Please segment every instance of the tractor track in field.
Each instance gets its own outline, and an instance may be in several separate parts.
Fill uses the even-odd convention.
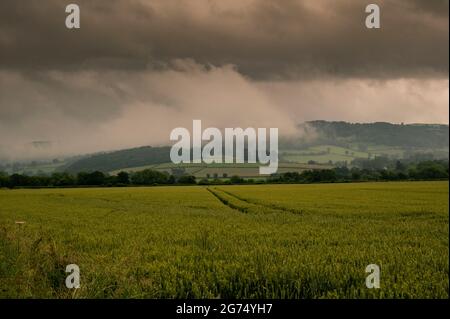
[[[242,198],[234,194],[219,188],[214,188],[214,189],[207,187],[206,190],[208,191],[221,202],[225,205],[233,209],[243,213],[258,212],[264,211],[268,213],[293,213],[298,215],[303,213],[303,211],[293,210],[295,209],[289,209],[276,205],[265,205],[258,202],[251,201],[247,199]],[[226,196],[231,197],[226,199]]]
[[[236,210],[242,213],[248,213],[248,209],[244,208],[245,207],[240,207],[231,203],[226,199],[218,194],[219,193],[209,188],[207,188],[205,189],[209,192],[222,203],[226,206],[232,208],[230,209]]]
[[[287,208],[279,205],[273,204],[264,204],[260,202],[256,201],[248,200],[250,199],[243,198],[228,191],[219,188],[219,190],[229,195],[230,196],[235,198],[241,201],[243,201],[247,203],[263,207],[270,209],[283,211],[284,212],[289,212],[295,214],[304,214],[304,211],[302,210],[295,209],[291,208]]]

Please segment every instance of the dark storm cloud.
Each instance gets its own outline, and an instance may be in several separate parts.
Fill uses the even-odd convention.
[[[122,69],[129,70],[146,68],[163,69],[174,59],[190,58],[201,64],[223,65],[234,64],[240,73],[255,79],[277,79],[315,77],[325,74],[342,77],[385,78],[420,77],[448,77],[448,1],[434,0],[392,0],[376,1],[381,7],[381,30],[369,30],[364,27],[365,7],[371,1],[293,1],[246,0],[232,1],[167,1],[84,0],[72,1],[50,0],[1,0],[0,5],[0,68],[16,70],[53,69],[62,70]],[[67,30],[64,25],[66,14],[63,9],[71,1],[81,6],[81,30]]]
[[[433,15],[448,17],[449,5],[449,1],[447,0],[431,0],[426,1],[422,0],[410,0],[412,6],[424,12],[425,13],[429,13]]]
[[[377,1],[347,0],[270,1],[266,0],[181,0],[174,1],[118,0],[0,0],[0,158],[38,158],[147,145],[167,144],[170,131],[177,126],[190,127],[193,119],[201,119],[204,125],[216,127],[278,127],[282,135],[298,135],[297,124],[305,120],[324,119],[331,120],[448,123],[448,1],[390,0]],[[372,1],[381,6],[381,30],[365,29],[365,5]],[[81,6],[81,30],[68,30],[65,26],[65,5],[75,2]],[[30,147],[32,141],[51,141],[52,150],[37,150]]]

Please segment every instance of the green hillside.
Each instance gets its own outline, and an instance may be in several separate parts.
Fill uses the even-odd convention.
[[[107,172],[128,167],[135,167],[170,162],[170,147],[167,146],[163,147],[158,147],[144,146],[142,147],[122,150],[92,155],[81,159],[62,168],[61,170],[70,172],[91,171],[98,171]]]
[[[444,148],[449,146],[449,126],[437,124],[395,124],[383,122],[369,123],[328,122],[326,121],[313,121],[305,123],[315,129],[319,136],[318,141],[322,144],[329,142],[343,144],[347,143],[360,145],[363,148],[369,145],[383,145],[392,147],[415,148]]]
[[[423,124],[410,124],[406,125],[386,123],[359,123],[312,121],[298,125],[307,133],[296,139],[280,137],[279,159],[281,163],[298,164],[322,164],[333,165],[350,164],[357,159],[372,159],[379,156],[395,159],[409,158],[422,155],[426,159],[435,159],[448,158],[449,130],[448,125]],[[145,146],[141,147],[89,155],[63,165],[55,166],[55,170],[74,173],[82,171],[91,171],[114,172],[122,170],[132,170],[170,163],[170,146],[158,147]],[[221,165],[226,171],[216,172],[214,168],[204,166],[197,170],[190,168],[185,172],[201,176],[208,174],[235,174],[245,176],[254,176],[257,168],[236,164],[231,167]],[[280,168],[284,166],[280,163]]]

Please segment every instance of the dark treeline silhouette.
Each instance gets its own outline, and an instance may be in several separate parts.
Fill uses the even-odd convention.
[[[337,167],[332,169],[312,170],[306,170],[302,172],[290,172],[279,174],[275,174],[265,179],[244,179],[238,176],[222,179],[216,178],[197,181],[195,176],[187,175],[177,176],[164,172],[148,169],[131,173],[123,171],[115,175],[109,175],[99,171],[89,172],[81,172],[75,175],[65,172],[61,173],[56,172],[48,176],[31,176],[19,174],[8,175],[0,172],[0,187],[14,188],[19,187],[59,187],[104,186],[129,186],[152,185],[195,185],[226,184],[302,183],[348,182],[373,181],[430,180],[448,180],[448,160],[436,160],[416,163],[405,163],[397,161],[382,168],[374,164],[380,164],[375,161],[370,165],[366,163],[360,167]]]
[[[395,167],[391,168],[387,167],[383,168],[363,168],[355,167],[351,168],[343,167],[339,167],[327,170],[309,170],[301,173],[293,172],[283,174],[271,177],[271,182],[290,183],[307,183],[330,182],[347,182],[370,181],[385,181],[430,180],[448,180],[448,161],[427,161],[408,165],[397,161]]]
[[[11,188],[18,187],[61,187],[84,186],[118,186],[141,185],[179,184],[191,184],[196,182],[194,176],[182,176],[177,178],[167,173],[147,169],[133,173],[121,172],[116,175],[108,175],[100,171],[88,172],[81,172],[77,174],[64,173],[56,172],[48,176],[30,176],[18,174],[7,175],[0,172],[0,187],[7,187]]]
[[[75,173],[85,171],[99,171],[106,172],[120,169],[126,167],[135,167],[170,162],[170,146],[158,147],[143,146],[141,147],[116,151],[96,154],[85,157],[68,164],[62,170],[72,173]]]

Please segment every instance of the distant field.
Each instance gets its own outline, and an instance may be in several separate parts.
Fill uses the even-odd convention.
[[[281,151],[281,156],[283,160],[291,162],[302,163],[306,163],[312,161],[319,163],[328,163],[329,161],[336,162],[343,162],[347,161],[349,163],[353,160],[357,158],[361,158],[368,159],[369,157],[373,158],[373,157],[381,154],[378,152],[371,152],[369,151],[365,152],[354,149],[347,148],[330,145],[321,145],[319,146],[313,146],[303,150],[285,150]]]
[[[363,151],[359,149],[358,145],[352,145],[348,148],[331,145],[320,145],[316,146],[312,146],[308,148],[300,150],[296,149],[292,150],[280,150],[280,158],[284,161],[298,163],[308,163],[309,161],[313,161],[317,163],[328,163],[331,161],[332,163],[343,162],[351,163],[354,159],[372,159],[378,156],[382,156],[392,158],[404,158],[407,148],[397,147],[382,145],[367,145],[365,150]],[[422,148],[420,149],[411,149],[411,151],[418,153],[433,153],[438,158],[446,158],[448,155],[448,148],[438,149],[430,149]]]
[[[240,298],[448,298],[449,281],[448,182],[394,182],[342,184],[162,187],[18,190],[0,190],[0,297],[113,298],[201,298],[205,297]],[[81,288],[75,291],[65,288],[65,266],[72,263],[79,265],[81,273]],[[381,289],[368,289],[365,285],[365,267],[373,262],[381,267]],[[21,227],[15,221],[25,221]]]

